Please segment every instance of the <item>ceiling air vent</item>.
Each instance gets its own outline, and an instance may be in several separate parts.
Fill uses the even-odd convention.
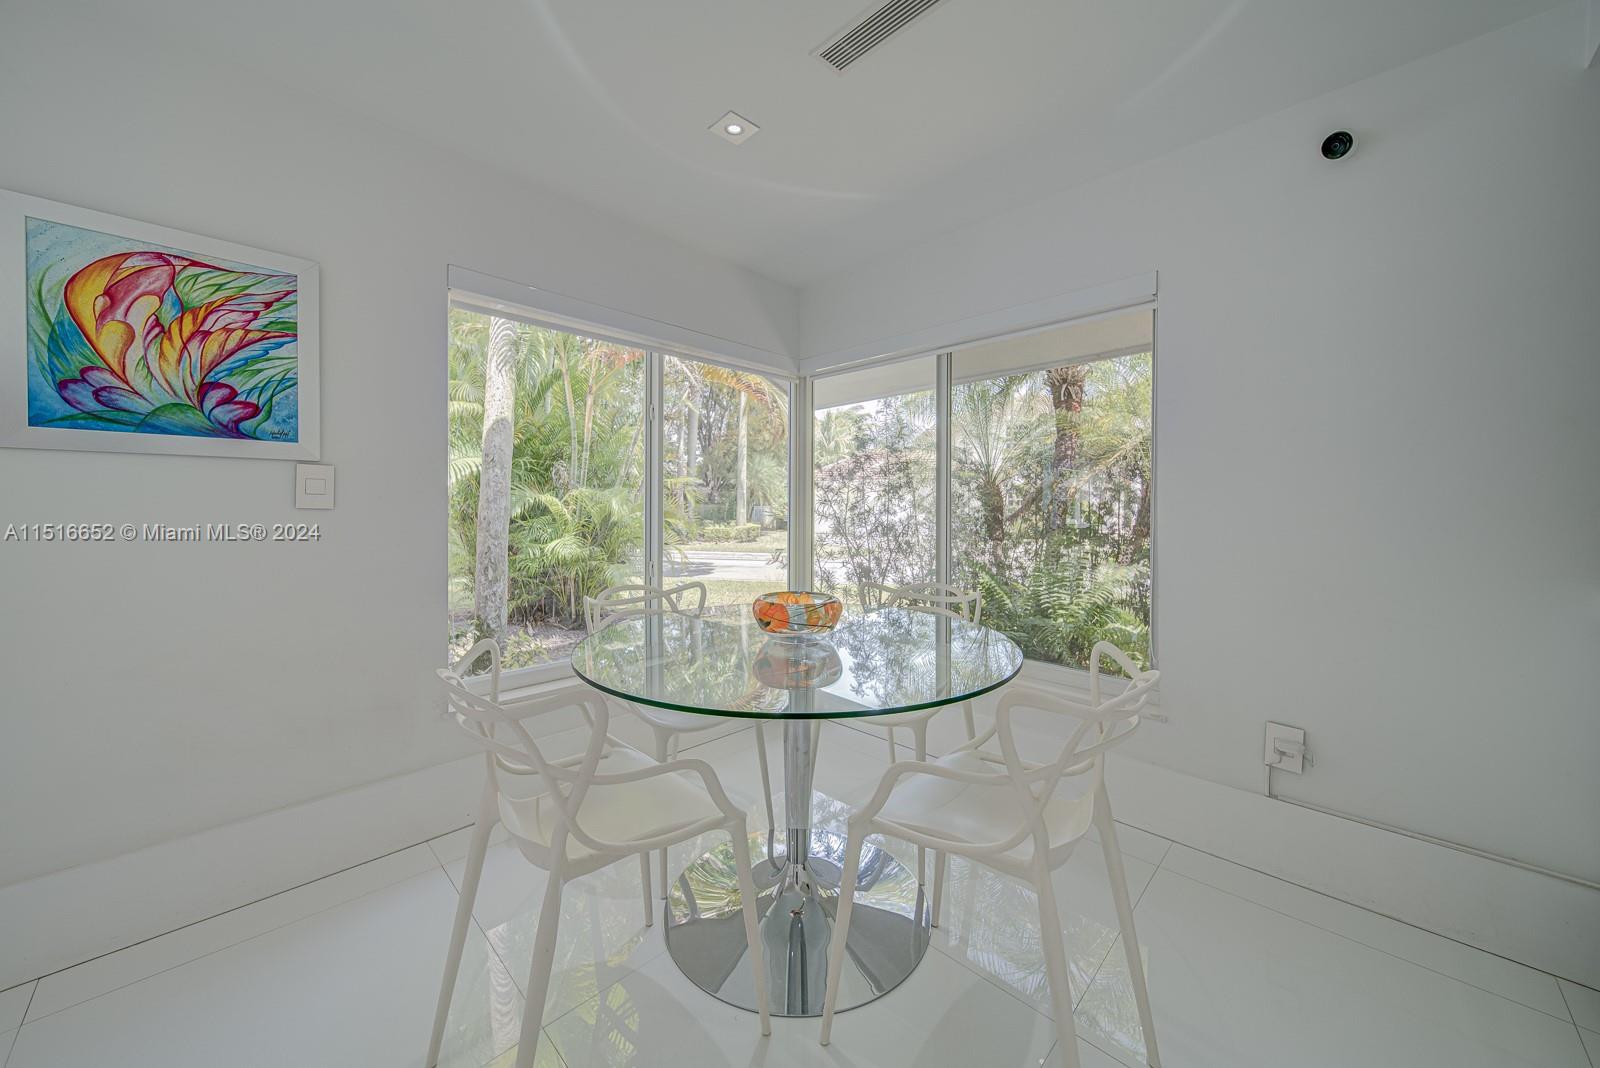
[[[939,4],[943,0],[890,0],[871,11],[861,20],[837,33],[813,53],[836,70],[841,72],[918,17]]]

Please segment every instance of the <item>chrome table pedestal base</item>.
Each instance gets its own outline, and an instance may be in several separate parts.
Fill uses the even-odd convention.
[[[792,1017],[820,1016],[826,990],[828,949],[834,925],[846,838],[844,831],[809,830],[812,766],[810,722],[798,720],[785,723],[786,804],[789,826],[784,849],[771,853],[765,834],[750,837],[771,1014]],[[692,982],[720,1000],[754,1012],[757,1008],[731,843],[726,842],[695,860],[672,884],[665,909],[665,936],[669,955]],[[862,855],[837,1009],[843,1010],[871,1002],[903,982],[921,960],[929,943],[930,906],[917,877],[884,850],[868,843]]]

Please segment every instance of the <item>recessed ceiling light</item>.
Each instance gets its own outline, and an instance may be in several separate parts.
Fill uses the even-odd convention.
[[[758,132],[760,128],[745,117],[730,111],[720,118],[708,128],[731,143],[740,144]]]

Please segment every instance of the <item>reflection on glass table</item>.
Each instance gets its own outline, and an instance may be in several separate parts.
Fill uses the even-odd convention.
[[[756,626],[747,607],[731,607],[698,617],[669,612],[618,621],[585,638],[572,655],[573,671],[591,686],[625,700],[709,716],[784,720],[786,836],[782,844],[753,837],[747,843],[752,853],[774,1015],[819,1016],[828,978],[827,958],[844,859],[845,837],[810,826],[817,720],[871,717],[955,704],[992,691],[1014,678],[1022,664],[1021,649],[998,631],[944,616],[899,609],[847,614],[832,632],[806,637],[771,637]],[[863,849],[841,976],[840,1009],[867,1003],[893,989],[911,973],[927,948],[931,916],[921,874],[912,872],[870,843]],[[754,982],[744,941],[733,845],[725,844],[695,860],[672,884],[665,910],[668,951],[690,980],[720,1000],[754,1010]]]
[[[848,614],[826,635],[791,638],[768,636],[754,622],[747,608],[728,607],[698,617],[669,612],[620,621],[583,640],[571,657],[575,673],[592,686],[627,700],[721,717],[826,719],[874,716],[957,703],[993,690],[1013,678],[1023,662],[1020,650],[1012,640],[988,627],[901,609]],[[832,653],[838,657],[837,670],[818,671]]]

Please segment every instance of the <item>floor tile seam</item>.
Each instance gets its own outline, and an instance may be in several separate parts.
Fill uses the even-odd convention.
[[[223,945],[163,968],[149,972],[83,999],[50,1011],[33,1020],[25,1020],[25,1025],[41,1022],[71,1010],[91,1003],[146,981],[150,980],[232,949],[245,945],[283,930],[296,924],[358,901],[391,888],[400,882],[430,874],[424,871],[406,877],[394,883],[388,883],[347,899],[331,904],[258,932],[245,938]],[[445,877],[448,886],[449,878],[447,873],[443,873]],[[30,996],[30,1007],[33,1000]],[[4,1068],[4,1064],[0,1064],[0,1068]]]
[[[1373,945],[1322,925],[1262,903],[1251,898],[1222,887],[1215,886],[1201,879],[1170,869],[1164,869],[1156,875],[1163,873],[1192,882],[1228,896],[1317,930],[1351,944],[1380,954],[1398,962],[1411,966],[1438,976],[1447,980],[1481,992],[1525,1009],[1536,1012],[1545,1017],[1577,1026],[1573,1020],[1567,1019],[1534,1006],[1489,989],[1455,975],[1444,972],[1430,966]],[[1554,981],[1556,977],[1544,972],[1538,972]],[[1362,908],[1359,906],[1351,905],[1347,902],[1340,902],[1354,908]],[[1421,928],[1415,928],[1429,934],[1434,934],[1434,932],[1427,932]],[[1441,935],[1436,935],[1451,941],[1456,941]],[[1155,883],[1155,875],[1149,882]],[[1467,946],[1466,942],[1456,944]],[[1373,915],[1383,915],[1374,911]],[[1518,965],[1522,967],[1530,967],[1526,965]],[[1466,946],[1475,950],[1476,947]],[[1272,876],[1268,875],[1269,878],[1277,878]],[[1264,875],[1268,873],[1258,873]]]
[[[321,881],[338,876],[420,846],[425,846],[436,838],[455,832],[456,828],[443,834],[408,844],[348,866],[307,880],[303,882],[180,925],[104,952],[13,985],[10,989],[32,982],[36,984],[71,970],[112,956],[196,926],[305,888]]]

